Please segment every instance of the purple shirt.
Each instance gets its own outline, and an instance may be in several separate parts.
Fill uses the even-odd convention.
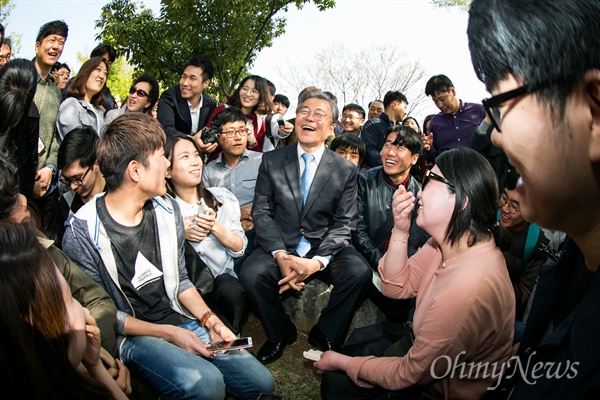
[[[425,153],[426,159],[430,161],[434,160],[436,156],[450,149],[457,147],[468,147],[472,135],[485,117],[486,113],[484,108],[481,104],[475,103],[463,103],[461,100],[461,105],[458,111],[452,115],[445,114],[441,112],[435,115],[431,120],[429,127],[429,131],[433,133],[433,141],[431,150]]]

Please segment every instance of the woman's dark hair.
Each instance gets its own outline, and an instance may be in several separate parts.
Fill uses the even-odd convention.
[[[5,134],[9,129],[13,128],[26,116],[35,95],[37,84],[37,72],[33,63],[24,59],[14,59],[3,66],[0,70],[0,135]]]
[[[504,228],[497,225],[497,217],[499,194],[498,184],[496,176],[488,161],[474,149],[459,147],[447,151],[436,157],[435,162],[445,178],[454,183],[454,188],[447,186],[455,195],[455,206],[447,228],[445,238],[451,245],[455,245],[466,234],[470,234],[469,247],[482,240],[487,233],[492,233],[498,247],[506,251],[511,244],[510,235]]]
[[[137,83],[144,82],[148,83],[151,87],[150,91],[148,94],[148,101],[150,102],[150,106],[145,108],[142,112],[149,114],[157,102],[159,98],[159,83],[155,77],[146,73],[141,74],[133,83],[131,87],[133,88]]]
[[[50,254],[38,241],[35,229],[31,226],[0,220],[0,325],[3,331],[3,339],[0,343],[0,372],[5,383],[5,390],[12,393],[19,393],[19,398],[44,399],[108,399],[113,398],[111,391],[104,385],[88,376],[80,374],[69,358],[69,349],[72,342],[72,334],[65,332],[67,317],[62,291],[57,276],[57,270]]]
[[[403,121],[402,123],[403,125],[409,120],[413,120],[417,126],[418,128],[418,129],[417,133],[420,134],[422,133],[420,125],[416,118],[415,118],[411,116],[407,116]]]
[[[86,61],[81,67],[67,91],[67,97],[73,97],[79,100],[84,99],[86,92],[86,84],[89,77],[94,70],[103,62],[108,72],[108,66],[104,60],[100,57],[94,57]],[[106,87],[106,80],[104,86],[101,90],[90,99],[90,103],[96,106],[100,106],[104,101],[104,87]]]
[[[258,110],[272,110],[272,104],[271,97],[268,84],[266,79],[260,76],[256,75],[251,75],[244,78],[241,82],[238,87],[232,95],[228,98],[227,103],[228,105],[240,108],[242,108],[240,98],[240,93],[241,89],[245,84],[248,80],[253,79],[255,88],[259,93],[259,100],[257,104],[253,107],[252,112],[256,112]]]
[[[200,148],[194,139],[187,135],[179,134],[174,136],[168,137],[164,149],[165,157],[173,164],[174,150],[175,144],[181,140],[186,140],[193,144],[199,155],[203,154]],[[202,181],[196,186],[197,192],[199,197],[204,199],[207,206],[212,208],[216,213],[221,204],[209,190],[205,188]],[[167,191],[171,196],[175,197],[176,192],[173,184],[170,178],[167,178]]]
[[[19,188],[19,182],[17,170],[12,163],[8,161],[4,155],[0,153],[0,221],[9,219],[10,216],[18,202]]]
[[[429,133],[428,121],[429,123],[435,114],[431,114],[426,116],[423,122],[423,134],[428,135]],[[427,126],[427,130],[426,128]]]

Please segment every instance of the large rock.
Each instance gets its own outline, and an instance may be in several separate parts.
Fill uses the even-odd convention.
[[[325,308],[329,300],[329,296],[333,286],[328,286],[324,283],[315,279],[306,284],[302,291],[289,296],[283,301],[283,305],[298,329],[307,334],[316,323],[320,315],[321,310]],[[368,298],[359,308],[354,315],[349,332],[350,333],[356,328],[373,324],[384,320],[384,315]]]

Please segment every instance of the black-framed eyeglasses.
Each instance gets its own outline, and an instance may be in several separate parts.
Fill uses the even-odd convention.
[[[443,183],[454,189],[455,187],[454,183],[450,181],[444,177],[435,173],[430,170],[428,170],[425,175],[423,180],[422,189],[423,191],[430,180],[435,180],[439,182]]]
[[[499,110],[499,106],[507,101],[532,92],[536,89],[532,84],[526,84],[520,87],[482,100],[482,103],[493,124],[494,128],[499,132],[501,132],[501,124],[502,116]]]
[[[80,178],[76,178],[68,179],[62,176],[59,179],[62,184],[69,185],[74,185],[75,187],[76,188],[82,185],[83,181],[90,170],[91,166],[86,170],[86,171]]]
[[[234,138],[236,134],[240,135],[240,137],[246,136],[248,133],[248,129],[246,128],[242,128],[238,130],[230,130],[221,132],[221,134],[227,135],[225,136],[228,138]]]
[[[504,192],[500,198],[499,202],[499,206],[501,210],[504,206],[508,205],[508,211],[510,215],[513,215],[519,212],[520,212],[520,208],[514,205],[508,198]]]
[[[146,97],[149,95],[144,90],[133,88],[135,87],[132,87],[129,92],[130,95],[137,94],[138,97]]]

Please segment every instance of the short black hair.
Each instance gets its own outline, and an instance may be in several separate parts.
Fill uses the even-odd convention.
[[[392,143],[393,145],[398,146],[403,146],[413,154],[417,154],[421,155],[423,151],[423,142],[419,134],[415,130],[408,126],[402,125],[391,125],[385,130],[384,135],[384,142],[386,141],[388,136],[393,133],[397,135],[396,139]]]
[[[399,91],[388,91],[385,95],[383,100],[384,108],[387,108],[392,102],[396,101],[401,103],[403,102],[407,104],[408,104],[408,101],[405,95]]]
[[[243,113],[240,108],[229,106],[231,107],[226,107],[216,113],[211,122],[211,127],[221,129],[224,124],[232,122],[236,122],[240,121],[245,123],[247,119]]]
[[[514,169],[515,168],[510,167],[505,178],[504,183],[504,190],[515,190],[516,187],[520,176]]]
[[[204,81],[213,79],[215,71],[214,70],[214,65],[210,59],[206,56],[195,56],[184,66],[183,70],[189,66],[193,66],[201,68],[203,72],[202,77]]]
[[[426,84],[425,91],[426,96],[433,96],[436,92],[440,93],[445,92],[449,92],[451,88],[455,88],[452,82],[446,75],[441,74],[439,75],[435,75],[430,78]]]
[[[132,89],[138,82],[147,82],[151,87],[150,91],[148,94],[148,99],[150,103],[150,106],[146,108],[143,112],[148,113],[152,110],[154,106],[157,102],[159,98],[159,84],[156,78],[151,75],[146,73],[142,73],[132,84]]]
[[[271,96],[275,96],[276,91],[276,87],[274,83],[268,79],[265,78],[266,82],[270,92]]]
[[[346,133],[338,135],[331,143],[330,148],[334,152],[337,148],[344,149],[356,150],[359,156],[359,168],[362,167],[364,160],[366,156],[366,147],[362,139],[356,136],[349,134]]]
[[[523,84],[530,84],[535,96],[549,107],[555,118],[559,119],[565,113],[567,101],[572,93],[573,89],[587,72],[600,69],[600,26],[597,22],[600,18],[600,1],[578,1],[548,0],[540,1],[516,0],[512,1],[496,0],[476,1],[471,2],[467,31],[472,62],[476,75],[480,81],[484,82],[488,91],[493,91],[507,76],[512,75]]]
[[[273,102],[277,102],[282,104],[287,108],[291,107],[290,106],[290,102],[287,96],[286,96],[282,94],[278,94],[274,96]]]
[[[95,151],[98,138],[94,128],[87,126],[82,126],[73,129],[66,134],[60,145],[58,150],[57,163],[58,168],[62,169],[78,160],[81,167],[92,167],[96,159],[96,155]]]
[[[111,62],[114,62],[116,58],[116,52],[113,46],[109,44],[101,43],[93,49],[90,55],[90,58],[97,57],[101,57],[105,54],[108,53],[109,59]]]
[[[366,117],[366,113],[364,109],[364,108],[357,104],[353,103],[348,103],[350,104],[345,105],[342,110],[342,113],[347,110],[356,111],[363,119]]]
[[[47,23],[41,26],[39,30],[38,34],[36,38],[36,43],[40,43],[47,37],[51,35],[58,35],[63,37],[66,39],[68,35],[68,25],[64,21],[60,20],[56,20]]]

